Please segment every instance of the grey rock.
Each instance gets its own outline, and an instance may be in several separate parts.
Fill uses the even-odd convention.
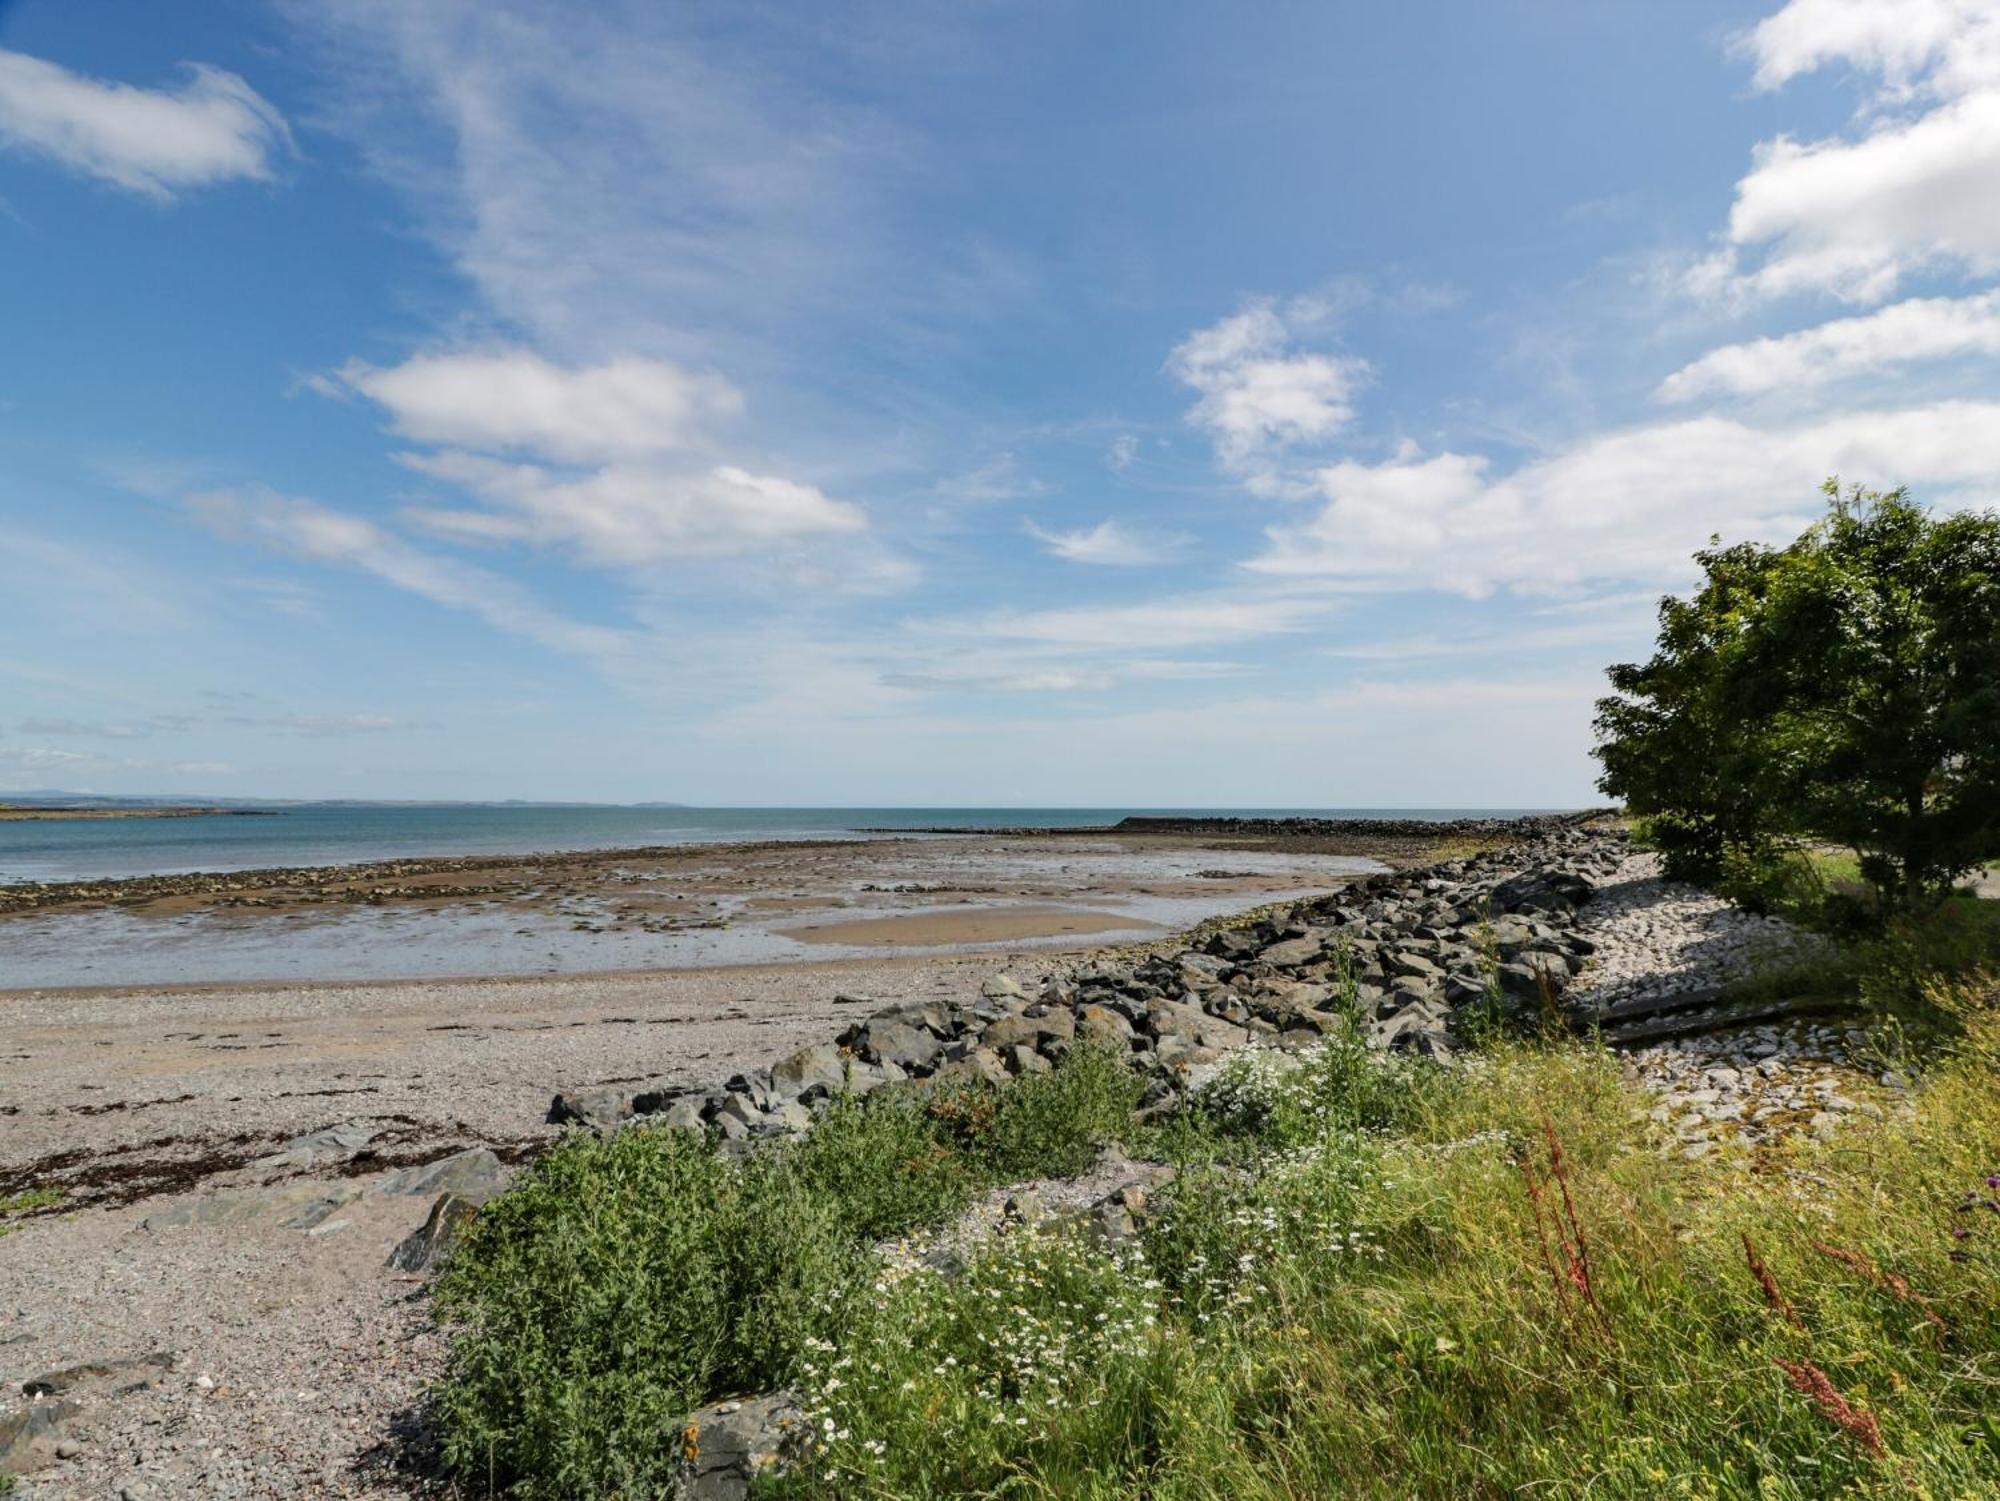
[[[545,1120],[552,1125],[578,1124],[601,1130],[609,1130],[629,1120],[633,1114],[634,1091],[627,1085],[608,1085],[561,1092],[553,1097]]]
[[[293,1138],[274,1152],[254,1161],[251,1166],[266,1170],[293,1168],[305,1169],[328,1163],[348,1160],[370,1144],[379,1133],[375,1128],[360,1122],[351,1121]]]
[[[438,1266],[458,1244],[477,1213],[478,1204],[453,1192],[444,1192],[436,1199],[424,1223],[395,1247],[387,1261],[389,1268],[412,1273],[431,1270]]]
[[[119,1395],[150,1388],[175,1367],[176,1357],[169,1352],[157,1351],[140,1357],[83,1363],[43,1373],[22,1382],[22,1394],[31,1397],[65,1396],[109,1391]]]
[[[721,1402],[691,1413],[682,1427],[682,1466],[675,1491],[676,1501],[744,1501],[754,1481],[777,1472],[798,1455],[806,1437],[805,1416],[791,1395],[782,1392],[746,1400]]]
[[[1076,1014],[1075,1035],[1077,1040],[1120,1049],[1130,1049],[1133,1032],[1131,1022],[1119,1011],[1100,1004],[1091,1004],[1080,1009]]]
[[[507,1169],[489,1148],[475,1147],[424,1164],[407,1167],[394,1172],[375,1186],[375,1192],[387,1195],[418,1196],[448,1193],[478,1204],[500,1193],[507,1184]]]
[[[1264,948],[1259,956],[1265,964],[1278,968],[1289,968],[1312,962],[1321,956],[1324,946],[1324,935],[1317,933],[1311,933],[1306,936],[1281,941]]]
[[[861,1052],[874,1062],[891,1064],[907,1072],[926,1072],[934,1065],[945,1046],[943,1040],[928,1028],[897,1020],[876,1019],[870,1021],[862,1036]]]
[[[0,1475],[13,1476],[29,1473],[45,1465],[52,1456],[54,1435],[63,1424],[83,1412],[81,1404],[65,1400],[38,1402],[0,1419]]]
[[[808,1102],[841,1092],[845,1084],[849,1057],[830,1044],[817,1044],[800,1050],[774,1065],[770,1071],[771,1090],[783,1099]]]

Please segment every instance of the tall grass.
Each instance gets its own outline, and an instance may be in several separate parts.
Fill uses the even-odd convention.
[[[1831,1144],[1812,1144],[1768,1176],[1660,1157],[1611,1058],[1581,1046],[1503,1049],[1382,1133],[1332,1123],[1321,1142],[1267,1155],[1259,1172],[1200,1172],[1179,1183],[1134,1263],[1090,1245],[1002,1246],[958,1280],[918,1275],[867,1300],[815,1365],[842,1375],[810,1396],[834,1436],[814,1469],[787,1482],[791,1495],[1115,1497],[2000,1496],[2000,1214],[1957,1208],[2000,1168],[1993,1018],[1979,1016],[1960,1055],[1933,1074],[1908,1117]],[[1774,1311],[1743,1256],[1746,1235],[1799,1321]],[[1539,1229],[1524,1164],[1570,1240],[1567,1254]],[[1588,1297],[1579,1292],[1572,1255],[1587,1260]]]

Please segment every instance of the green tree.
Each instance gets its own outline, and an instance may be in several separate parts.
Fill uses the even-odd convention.
[[[1828,514],[1786,548],[1714,547],[1698,555],[1706,581],[1692,599],[1663,601],[1657,653],[1647,664],[1610,669],[1615,696],[1599,702],[1597,722],[1603,789],[1657,822],[1674,874],[1711,878],[1733,854],[1753,854],[1786,835],[1849,845],[1888,905],[1917,905],[1942,895],[1958,877],[2000,849],[2000,516],[1982,512],[1935,516],[1898,491],[1843,490],[1830,479]]]
[[[1663,598],[1659,610],[1660,629],[1654,656],[1643,664],[1616,664],[1607,670],[1615,694],[1597,702],[1596,753],[1604,768],[1599,788],[1649,820],[1670,876],[1690,881],[1714,881],[1732,854],[1764,847],[1776,832],[1776,821],[1746,770],[1755,760],[1754,740],[1728,701],[1729,660],[1742,647],[1746,621],[1759,611],[1776,554],[1756,544],[1713,546],[1695,555],[1706,582],[1690,599]]]

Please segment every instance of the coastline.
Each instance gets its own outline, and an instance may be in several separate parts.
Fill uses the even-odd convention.
[[[88,820],[157,819],[227,816],[274,816],[277,810],[196,806],[66,807],[0,804],[0,821],[65,821]]]

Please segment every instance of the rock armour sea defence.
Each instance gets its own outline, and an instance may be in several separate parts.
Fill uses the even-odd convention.
[[[1410,871],[1372,876],[1333,896],[1285,906],[1136,960],[1101,958],[1052,975],[1032,993],[1007,974],[990,977],[976,997],[886,1007],[850,1025],[832,1040],[710,1087],[618,1085],[558,1094],[548,1119],[608,1129],[632,1122],[715,1130],[730,1144],[789,1134],[810,1126],[815,1105],[843,1091],[860,1095],[906,1080],[994,1082],[1048,1069],[1074,1046],[1090,1042],[1122,1051],[1149,1080],[1148,1104],[1166,1105],[1193,1070],[1251,1042],[1300,1049],[1345,1023],[1348,987],[1374,1045],[1447,1057],[1467,1037],[1473,1018],[1558,1008],[1594,946],[1578,931],[1576,912],[1619,869],[1630,848],[1622,830],[1568,816],[1528,822],[1529,839],[1499,849]],[[1589,1012],[1562,1012],[1580,1025],[1595,1020]]]

